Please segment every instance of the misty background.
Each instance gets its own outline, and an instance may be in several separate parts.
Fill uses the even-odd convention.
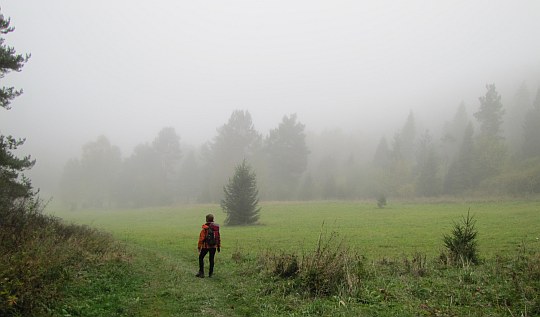
[[[1,80],[25,91],[0,118],[1,133],[28,139],[19,152],[32,155],[38,162],[28,174],[43,194],[76,205],[94,206],[125,205],[138,206],[180,202],[219,201],[223,186],[241,160],[247,158],[257,175],[262,199],[357,199],[384,195],[405,197],[490,192],[494,184],[514,184],[522,162],[538,155],[522,150],[531,139],[538,139],[538,134],[524,131],[525,120],[536,106],[540,78],[540,1],[454,1],[450,2],[410,1],[403,3],[391,1],[160,1],[152,2],[132,1],[52,2],[7,0],[2,5],[3,14],[11,18],[15,31],[5,36],[8,45],[32,56],[21,73],[11,74]],[[482,123],[475,115],[493,83],[504,109],[499,138],[489,141],[482,140]],[[474,145],[476,156],[461,161],[473,160],[474,181],[450,180],[457,163],[464,140]],[[482,161],[483,148],[501,147],[501,160],[488,164]],[[528,177],[538,177],[533,163]],[[480,167],[493,165],[492,171]],[[433,187],[437,192],[421,191]]]

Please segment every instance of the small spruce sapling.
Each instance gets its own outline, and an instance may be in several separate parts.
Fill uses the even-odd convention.
[[[454,263],[458,263],[460,262],[478,264],[477,236],[478,232],[475,227],[476,221],[473,216],[470,215],[470,208],[466,217],[462,217],[462,221],[454,224],[451,235],[444,235],[443,240],[445,246],[449,253],[449,259]]]

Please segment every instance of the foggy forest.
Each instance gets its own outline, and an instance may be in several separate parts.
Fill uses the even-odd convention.
[[[358,200],[532,195],[540,192],[540,59],[538,1],[514,3],[456,2],[443,4],[420,1],[401,3],[343,1],[339,4],[322,1],[251,3],[242,1],[197,3],[165,1],[158,4],[98,1],[86,6],[64,1],[52,3],[7,1],[1,8],[17,28],[5,36],[8,43],[30,57],[22,73],[14,72],[4,79],[7,84],[23,91],[7,114],[0,116],[1,133],[26,140],[16,154],[32,156],[36,163],[26,174],[44,199],[79,208],[138,207],[221,201],[223,188],[244,158],[255,174],[261,200]]]
[[[258,131],[248,110],[235,110],[224,124],[216,129],[217,136],[198,147],[182,146],[181,139],[173,127],[163,127],[151,142],[140,143],[126,156],[103,135],[82,145],[80,157],[70,159],[64,167],[58,190],[59,197],[72,208],[137,207],[167,205],[183,203],[219,202],[223,195],[223,187],[234,172],[234,168],[245,159],[256,173],[261,200],[348,200],[388,198],[409,199],[419,197],[460,197],[486,195],[521,196],[540,193],[540,87],[533,94],[524,83],[504,104],[495,84],[489,84],[479,97],[477,105],[469,107],[462,103],[456,106],[454,115],[434,123],[441,129],[432,131],[411,111],[394,133],[374,140],[362,135],[348,135],[338,130],[326,131],[318,134],[310,133],[297,114],[284,115],[281,121],[265,135]]]

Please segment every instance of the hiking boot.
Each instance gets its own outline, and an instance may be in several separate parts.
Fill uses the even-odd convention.
[[[204,273],[202,272],[198,272],[195,276],[200,278],[204,278]]]

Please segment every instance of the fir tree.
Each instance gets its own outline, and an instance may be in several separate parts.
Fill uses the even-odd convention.
[[[504,111],[500,94],[498,93],[494,84],[486,86],[487,90],[485,96],[479,98],[480,104],[479,111],[474,114],[480,125],[480,130],[476,140],[475,176],[477,184],[500,173],[505,160],[507,151],[502,132],[502,127]]]
[[[224,199],[221,200],[221,208],[227,215],[225,220],[225,224],[232,225],[242,225],[255,223],[259,218],[259,214],[261,209],[258,205],[258,191],[256,181],[256,176],[249,165],[244,158],[243,163],[235,167],[235,173],[232,179],[229,179],[229,183],[223,188],[224,192]]]
[[[18,198],[28,198],[34,195],[30,181],[21,173],[32,167],[34,163],[30,156],[19,158],[13,153],[16,149],[24,143],[24,139],[17,139],[11,136],[0,135],[0,202],[2,210]],[[0,12],[0,78],[4,78],[4,76],[12,71],[19,72],[30,57],[28,54],[24,56],[16,53],[15,48],[5,45],[3,35],[10,33],[15,29],[10,26],[10,18],[6,19]],[[11,101],[22,93],[22,90],[17,90],[13,87],[0,87],[0,107],[9,110]]]

